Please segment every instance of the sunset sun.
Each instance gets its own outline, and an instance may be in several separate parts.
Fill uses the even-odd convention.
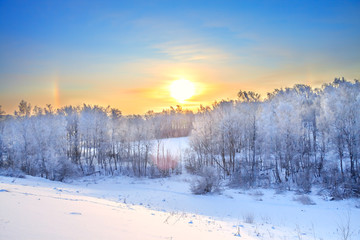
[[[195,92],[195,88],[194,84],[190,81],[185,79],[178,79],[180,80],[175,80],[170,86],[170,95],[179,102],[182,103],[193,96]]]

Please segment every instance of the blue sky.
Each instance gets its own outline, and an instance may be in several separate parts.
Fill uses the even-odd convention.
[[[334,77],[343,76],[348,79],[360,78],[360,1],[133,1],[10,1],[2,0],[0,6],[0,103],[7,112],[13,112],[21,98],[40,106],[50,103],[57,106],[85,103],[116,106],[126,113],[142,113],[150,109],[158,110],[178,103],[169,96],[167,89],[170,83],[178,78],[187,78],[196,84],[197,94],[188,102],[188,106],[207,104],[219,98],[234,98],[238,90],[253,90],[263,94],[276,88],[291,86],[296,83],[303,83],[318,87],[323,83],[332,81]]]

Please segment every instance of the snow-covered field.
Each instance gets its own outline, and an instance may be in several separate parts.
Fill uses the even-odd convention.
[[[319,240],[345,239],[342,234],[349,232],[352,239],[360,239],[360,201],[353,199],[338,201],[330,201],[317,194],[316,190],[308,197],[314,202],[310,205],[302,204],[295,192],[277,192],[271,189],[259,189],[247,190],[224,188],[221,194],[199,195],[190,194],[189,185],[195,179],[190,175],[184,174],[161,179],[131,178],[122,176],[112,177],[91,176],[62,183],[28,176],[24,179],[0,176],[0,239],[170,239],[304,239]],[[166,149],[170,149],[173,154],[180,154],[187,146],[187,138],[163,140]],[[310,201],[305,196],[301,202]]]
[[[189,183],[191,176],[182,175],[164,179],[136,179],[124,177],[91,177],[79,179],[70,183],[61,183],[28,176],[24,179],[0,177],[0,239],[235,239],[240,237],[246,239],[342,239],[341,235],[349,220],[353,239],[360,239],[360,209],[355,207],[359,203],[355,200],[333,201],[326,201],[315,195],[310,196],[316,205],[305,205],[293,200],[296,195],[291,192],[277,194],[274,190],[252,190],[246,191],[227,189],[221,194],[201,196],[190,194]]]

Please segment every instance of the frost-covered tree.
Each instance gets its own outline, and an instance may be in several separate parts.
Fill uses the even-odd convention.
[[[194,171],[203,167],[204,166],[212,166],[216,163],[218,166],[222,166],[219,161],[216,157],[216,144],[217,136],[215,130],[215,120],[211,113],[207,113],[205,112],[196,116],[194,123],[194,129],[190,138],[190,143],[191,147],[196,154],[196,158],[194,160],[193,158],[189,159],[188,168],[190,168]]]
[[[214,103],[212,108],[202,106],[196,117],[190,143],[194,154],[190,163],[194,166],[202,166],[205,158],[211,159],[211,166],[216,166],[224,172],[224,177],[230,177],[233,181],[251,186],[258,184],[274,184],[306,192],[310,191],[312,183],[321,182],[328,186],[341,183],[344,190],[343,195],[360,194],[360,190],[355,183],[359,182],[359,144],[360,128],[359,81],[350,82],[343,79],[336,79],[332,83],[324,85],[321,89],[313,89],[307,85],[297,84],[293,88],[277,89],[268,95],[266,99],[260,101],[260,95],[253,92],[239,91],[237,101],[222,101]]]
[[[324,85],[321,101],[321,115],[323,121],[322,124],[328,127],[327,133],[328,133],[330,140],[334,147],[334,149],[338,156],[340,169],[342,178],[345,178],[345,169],[346,165],[350,166],[350,170],[349,173],[352,180],[356,182],[359,181],[359,168],[358,161],[359,157],[360,125],[360,85],[359,81],[349,82],[343,79],[335,79],[333,83]],[[344,162],[345,158],[349,159],[349,165]]]
[[[3,165],[4,158],[3,160],[3,158],[5,154],[6,149],[4,145],[4,139],[3,141],[4,135],[4,130],[5,122],[4,124],[5,118],[5,111],[2,110],[2,106],[0,104],[0,169]]]
[[[81,168],[82,172],[84,172],[84,170],[81,161],[80,135],[79,128],[79,107],[67,106],[58,111],[58,113],[64,117],[66,121],[66,134],[67,142],[66,140],[67,150],[67,156],[71,161],[73,163],[77,165]]]
[[[41,176],[59,181],[72,174],[124,174],[134,176],[167,176],[174,172],[179,172],[173,155],[164,148],[162,138],[190,136],[190,150],[183,154],[186,162],[185,168],[193,173],[202,174],[208,166],[223,178],[229,179],[232,183],[249,187],[264,186],[284,187],[305,192],[310,191],[313,183],[322,184],[336,197],[353,196],[360,196],[360,168],[359,164],[360,150],[360,82],[336,78],[333,82],[315,90],[306,85],[298,84],[291,88],[276,89],[264,99],[257,93],[249,91],[238,91],[238,99],[215,102],[210,106],[200,106],[196,114],[179,106],[169,108],[157,113],[149,111],[144,115],[123,116],[120,110],[108,107],[94,106],[85,104],[81,106],[68,106],[55,110],[49,103],[45,108],[33,107],[23,99],[12,116],[6,115],[0,110],[0,168],[20,170],[27,174]]]

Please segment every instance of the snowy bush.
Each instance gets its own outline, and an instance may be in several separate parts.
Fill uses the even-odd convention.
[[[267,187],[269,186],[268,182],[270,180],[265,178],[267,177],[263,177],[259,180],[258,178],[254,179],[254,177],[249,169],[249,167],[244,164],[242,168],[241,169],[237,169],[231,176],[231,178],[228,184],[230,187],[247,189],[258,186],[259,187]],[[266,179],[265,182],[261,180]]]
[[[216,169],[209,167],[204,167],[200,172],[200,173],[191,184],[190,187],[191,192],[198,195],[201,194],[205,194],[219,191],[220,189],[220,179],[216,170]]]
[[[359,184],[353,183],[349,183],[345,182],[334,186],[330,188],[330,196],[335,200],[340,200],[345,198],[354,197],[360,197],[360,188]]]
[[[252,191],[248,194],[251,196],[257,197],[261,197],[265,194],[263,192],[259,190],[254,190],[256,191]]]
[[[54,169],[53,179],[52,180],[60,181],[64,181],[67,178],[72,177],[78,175],[78,171],[75,165],[66,159],[61,159],[58,163],[56,167],[56,169]]]
[[[20,178],[25,178],[25,174],[21,171],[18,169],[10,168],[6,168],[8,169],[0,169],[0,175],[11,177]]]
[[[247,213],[247,214],[243,216],[244,222],[249,224],[253,224],[254,222],[254,220],[255,218],[253,213]]]
[[[299,195],[301,196],[297,196],[292,199],[295,201],[297,201],[304,205],[316,205],[316,204],[309,196],[305,195]]]

